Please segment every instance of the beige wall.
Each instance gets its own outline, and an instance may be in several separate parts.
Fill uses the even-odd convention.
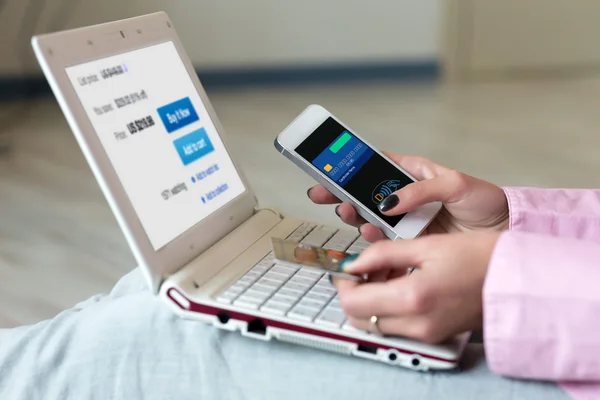
[[[501,0],[448,0],[450,9],[446,34],[448,47],[445,52],[449,68],[454,75],[468,77],[524,73],[558,72],[577,73],[581,71],[600,70],[600,0]]]
[[[378,61],[431,60],[438,56],[438,26],[441,0],[181,0],[82,0],[69,23],[70,28],[117,19],[160,10],[168,12],[176,27],[192,60],[200,67],[230,67],[261,66]],[[24,69],[15,55],[17,47],[16,38],[27,0],[8,0],[9,4],[0,18],[0,74],[17,74],[38,69],[32,59]],[[46,32],[52,16],[61,0],[32,0],[48,5],[35,32]],[[19,42],[18,46],[30,46],[28,42]]]

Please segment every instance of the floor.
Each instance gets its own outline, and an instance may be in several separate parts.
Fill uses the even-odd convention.
[[[263,205],[276,206],[299,217],[339,224],[331,208],[312,205],[304,194],[313,181],[273,150],[273,138],[307,105],[314,102],[322,104],[381,149],[422,155],[452,167],[503,185],[582,187],[599,187],[600,114],[597,105],[600,101],[600,79],[571,81],[544,81],[448,86],[433,84],[379,84],[340,86],[299,86],[282,88],[250,89],[209,93],[235,153],[244,167],[254,189]],[[18,124],[3,128],[3,136],[12,142],[11,152],[0,154],[0,328],[32,323],[50,317],[90,295],[108,290],[118,278],[134,267],[134,262],[114,219],[57,105],[51,100],[41,100],[24,108],[17,105],[0,104],[0,121],[10,112],[22,119]]]

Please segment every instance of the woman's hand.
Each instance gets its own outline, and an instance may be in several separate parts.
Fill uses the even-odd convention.
[[[401,335],[436,344],[455,334],[482,328],[482,290],[492,252],[499,237],[500,232],[478,232],[437,235],[429,235],[412,240],[400,241],[379,241],[368,248],[354,261],[342,266],[345,273],[377,275],[383,272],[392,271],[388,279],[359,283],[341,278],[334,278],[334,283],[338,290],[341,304],[352,325],[359,329],[370,330],[370,317],[377,316],[380,333],[387,335]],[[418,267],[411,275],[406,273],[409,267]]]
[[[506,196],[501,188],[493,184],[444,167],[424,158],[386,153],[384,154],[419,181],[409,185],[393,193],[381,202],[380,209],[385,215],[399,215],[413,210],[425,204],[440,200],[444,206],[437,218],[428,227],[426,233],[449,233],[485,230],[500,231],[508,228],[508,206]],[[349,203],[342,203],[336,209],[336,213],[346,223],[357,227],[367,241],[373,242],[386,238],[379,229],[363,220]],[[317,184],[309,190],[308,195],[316,204],[333,204],[341,202],[323,187]]]

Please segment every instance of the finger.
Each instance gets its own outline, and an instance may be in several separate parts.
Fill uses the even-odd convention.
[[[391,280],[403,277],[404,276],[409,274],[409,270],[407,269],[392,269],[391,271],[390,269],[388,276],[388,280]]]
[[[377,271],[373,273],[368,276],[368,280],[367,282],[371,283],[382,282],[386,282],[388,279],[389,274],[390,276],[390,270],[380,270],[382,271]]]
[[[336,207],[335,211],[342,221],[347,224],[356,227],[357,227],[367,222],[363,218],[359,216],[352,205],[348,203],[343,203]]]
[[[387,197],[380,203],[379,208],[385,215],[399,215],[414,210],[419,207],[429,203],[439,201],[439,202],[450,203],[460,200],[465,194],[469,186],[470,177],[459,172],[451,171],[430,179],[412,183],[393,193]]]
[[[442,166],[432,161],[422,157],[384,152],[383,153],[390,159],[418,181],[430,179],[447,172],[451,169]]]
[[[351,290],[361,284],[359,281],[354,280],[334,275],[330,275],[331,278],[331,282],[338,292]]]
[[[371,245],[359,255],[357,259],[347,264],[342,263],[343,272],[360,275],[367,274],[386,269],[400,269],[405,270],[411,267],[418,267],[422,261],[421,257],[426,253],[426,246],[431,236],[409,240],[396,241],[386,240],[379,241]]]
[[[436,329],[435,324],[431,322],[428,316],[418,316],[382,317],[378,316],[376,328],[371,322],[371,317],[367,318],[357,318],[349,317],[348,322],[357,329],[375,333],[378,331],[381,335],[398,336],[402,336],[419,340],[428,343],[440,343],[445,337],[444,333]]]
[[[385,235],[380,229],[375,226],[371,224],[364,224],[359,227],[359,231],[365,240],[370,243],[374,243],[378,241],[388,239]]]
[[[382,316],[400,316],[415,315],[420,308],[418,310],[413,306],[411,285],[415,282],[407,277],[385,282],[371,282],[353,285],[343,284],[337,285],[339,296],[341,306],[346,314],[355,318],[368,318],[373,315]]]
[[[308,196],[315,204],[334,204],[342,202],[335,196],[322,186],[320,185],[316,185],[312,187],[306,192]]]

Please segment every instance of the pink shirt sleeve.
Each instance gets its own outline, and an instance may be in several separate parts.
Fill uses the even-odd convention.
[[[510,215],[510,230],[501,236],[491,261],[483,292],[484,308],[484,331],[487,360],[492,371],[501,375],[522,378],[550,380],[564,382],[563,387],[576,399],[600,399],[600,191],[521,188],[507,188],[505,192],[509,201]]]
[[[594,240],[600,243],[600,190],[562,189],[514,188],[504,188],[509,203],[510,217],[510,230],[573,238]]]

